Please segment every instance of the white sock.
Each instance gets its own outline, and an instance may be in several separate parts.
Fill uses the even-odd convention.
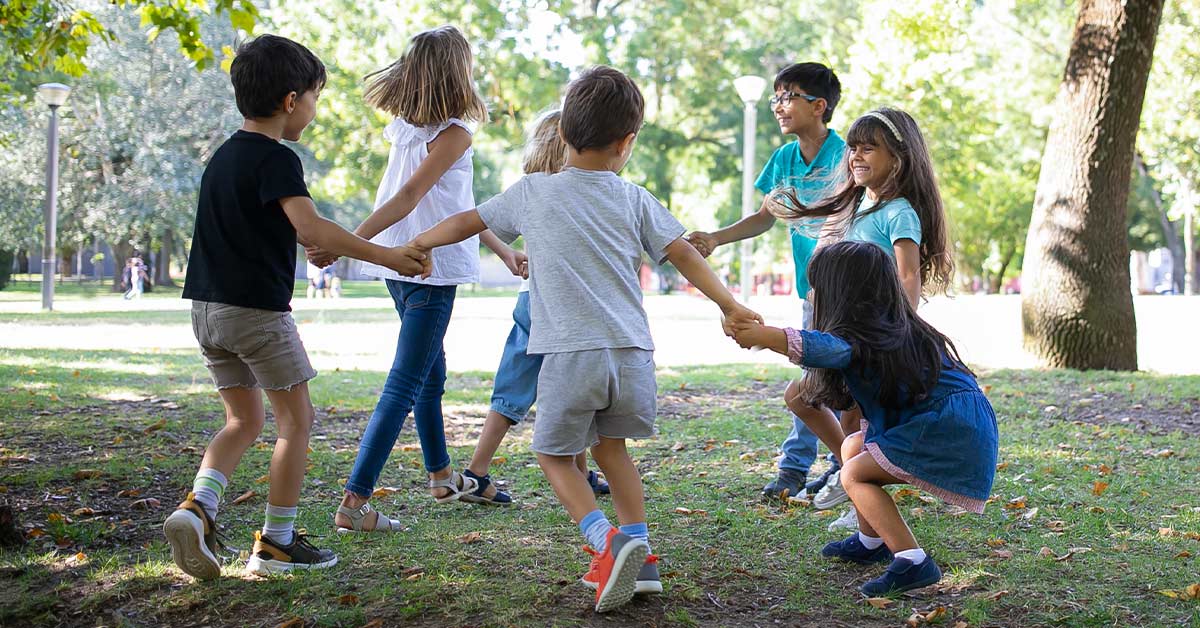
[[[914,548],[916,549],[902,550],[894,554],[895,558],[904,558],[910,560],[915,565],[923,563],[927,557],[926,552],[920,548]]]
[[[228,481],[221,472],[213,468],[202,468],[197,472],[193,484],[193,500],[203,508],[214,521],[216,518],[219,504],[227,485]]]
[[[588,514],[580,521],[579,526],[580,530],[591,545],[599,552],[603,553],[607,546],[607,539],[609,532],[614,528],[601,510],[597,509]]]
[[[297,507],[281,507],[267,504],[265,518],[265,523],[262,531],[263,535],[267,536],[280,545],[290,545],[294,539],[294,524],[298,509]]]
[[[874,537],[866,535],[859,530],[858,535],[860,543],[869,550],[873,550],[878,548],[884,544],[881,537]]]

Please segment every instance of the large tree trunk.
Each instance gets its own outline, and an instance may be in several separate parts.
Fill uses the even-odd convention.
[[[1133,370],[1137,368],[1136,329],[1130,285],[1126,211],[1135,142],[1163,1],[1083,0],[1042,162],[1024,260],[1022,314],[1025,345],[1050,367]]]
[[[120,238],[111,245],[114,259],[114,275],[112,285],[112,292],[123,292],[129,288],[123,285],[123,272],[126,262],[133,253],[134,247],[124,238]]]
[[[170,275],[170,265],[171,253],[174,248],[173,237],[172,232],[168,229],[163,232],[158,249],[155,255],[153,282],[156,286],[163,286],[174,285]]]

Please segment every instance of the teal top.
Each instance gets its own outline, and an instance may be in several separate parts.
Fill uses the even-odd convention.
[[[903,198],[897,198],[886,202],[880,210],[866,214],[877,205],[864,196],[855,212],[853,222],[845,234],[844,240],[869,242],[877,245],[895,259],[894,244],[899,240],[908,238],[919,245],[923,242],[922,226],[918,215],[909,202]]]
[[[814,203],[832,194],[841,175],[840,167],[845,153],[845,142],[833,129],[829,129],[827,137],[811,163],[805,163],[798,140],[786,144],[775,151],[763,169],[754,185],[764,195],[779,187],[793,187],[801,201],[807,204]],[[793,226],[789,231],[795,269],[797,293],[800,298],[805,298],[810,288],[807,278],[807,266],[818,241],[801,233]]]

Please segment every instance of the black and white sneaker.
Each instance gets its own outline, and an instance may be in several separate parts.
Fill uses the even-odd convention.
[[[337,562],[337,556],[330,550],[322,550],[309,543],[305,534],[297,532],[291,545],[282,545],[256,531],[255,542],[250,558],[247,562],[246,571],[261,576],[301,569],[318,569],[334,566]]]

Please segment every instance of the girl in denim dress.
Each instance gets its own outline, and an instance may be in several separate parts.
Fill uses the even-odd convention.
[[[829,407],[846,408],[856,402],[863,412],[862,430],[847,436],[843,444],[842,482],[859,513],[859,531],[846,539],[826,544],[821,555],[863,564],[892,561],[885,573],[860,587],[865,596],[879,596],[928,586],[941,580],[940,569],[918,544],[884,485],[911,484],[973,512],[981,513],[991,491],[998,454],[998,433],[994,411],[951,341],[919,317],[906,296],[894,263],[879,246],[846,240],[817,250],[808,267],[814,302],[814,332],[744,323],[734,329],[734,337],[742,347],[767,347],[806,368],[818,400]]]

